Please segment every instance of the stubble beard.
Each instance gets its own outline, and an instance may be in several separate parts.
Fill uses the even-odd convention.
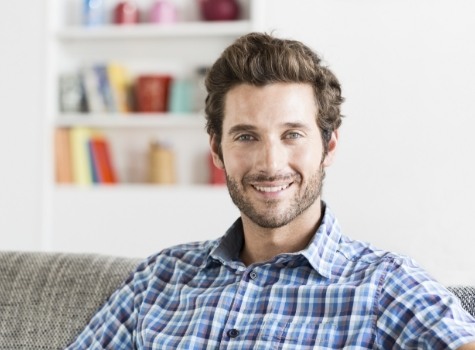
[[[281,204],[281,200],[269,200],[264,203],[267,209],[264,211],[257,208],[250,199],[245,196],[244,189],[248,182],[245,177],[240,185],[237,181],[226,174],[227,187],[231,198],[242,214],[246,215],[250,220],[259,226],[265,228],[277,228],[282,227],[290,223],[305,211],[321,197],[322,185],[325,174],[323,165],[321,164],[319,170],[310,178],[306,187],[300,189],[289,202],[287,209],[284,213],[271,210]],[[299,174],[291,186],[297,186],[302,183],[302,179]],[[275,179],[262,179],[262,181],[271,181]]]

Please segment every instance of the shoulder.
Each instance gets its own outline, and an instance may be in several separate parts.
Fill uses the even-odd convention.
[[[148,257],[143,263],[146,266],[155,266],[160,265],[161,269],[165,267],[169,264],[175,264],[180,263],[186,265],[199,266],[205,262],[213,248],[218,244],[219,240],[210,240],[208,241],[192,242],[173,246],[165,249],[155,254]]]
[[[160,263],[162,268],[170,264],[180,264],[181,267],[190,266],[198,267],[203,265],[208,258],[211,252],[219,242],[221,240],[208,240],[210,241],[192,242],[178,245],[167,248],[152,257],[152,260],[154,260],[155,264]]]
[[[440,291],[441,287],[430,274],[411,258],[405,255],[385,250],[379,249],[370,244],[342,236],[336,253],[336,257],[334,266],[340,277],[346,278],[357,279],[364,283],[364,281],[374,283],[378,285],[382,292],[386,289],[397,290],[399,294],[406,290],[426,285],[427,289]]]
[[[342,236],[339,244],[338,251],[343,257],[349,261],[357,261],[364,264],[375,264],[380,263],[386,261],[391,261],[402,262],[405,258],[404,256],[391,252],[380,249],[375,247],[369,243],[361,241],[351,239],[346,236]]]
[[[360,271],[364,271],[366,275],[377,271],[381,272],[388,271],[405,264],[412,265],[413,263],[410,258],[396,253],[376,248],[369,243],[351,239],[348,237],[342,235],[336,252],[335,264],[336,270],[341,272],[343,274],[352,274]]]
[[[144,287],[153,279],[158,277],[167,279],[172,275],[178,272],[183,273],[191,273],[201,267],[206,261],[211,251],[220,240],[209,240],[211,241],[194,242],[172,246],[150,256],[143,260],[129,277],[125,284],[143,285]]]

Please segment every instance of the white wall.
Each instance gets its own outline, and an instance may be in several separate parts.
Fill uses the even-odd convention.
[[[345,119],[341,132],[341,146],[337,162],[328,172],[324,197],[336,213],[347,235],[372,242],[382,248],[394,250],[411,255],[444,283],[475,283],[475,263],[471,253],[475,245],[475,227],[472,212],[475,208],[475,161],[472,155],[475,145],[472,135],[475,125],[474,97],[475,23],[472,18],[475,8],[471,1],[426,0],[302,0],[291,2],[287,0],[267,0],[266,22],[277,34],[302,40],[320,52],[341,80],[347,101],[344,106]],[[37,249],[41,216],[41,113],[43,106],[43,20],[45,11],[41,1],[30,0],[3,3],[3,18],[0,24],[0,93],[2,97],[3,126],[0,139],[0,155],[2,162],[0,177],[0,249]],[[205,217],[203,226],[210,219]]]
[[[31,0],[29,1],[10,1],[2,3],[2,18],[0,22],[0,97],[1,111],[0,152],[0,249],[35,249],[38,245],[41,222],[41,197],[42,170],[41,166],[42,118],[42,91],[43,41],[43,20],[45,11],[41,1]]]
[[[341,147],[335,165],[328,172],[324,197],[337,215],[347,235],[374,243],[379,247],[409,254],[445,283],[475,283],[475,225],[473,213],[475,209],[475,104],[475,22],[473,18],[475,7],[474,1],[392,0],[300,0],[291,7],[286,0],[268,0],[267,25],[278,34],[302,40],[320,52],[341,81],[346,101],[344,108],[345,119],[341,131]]]

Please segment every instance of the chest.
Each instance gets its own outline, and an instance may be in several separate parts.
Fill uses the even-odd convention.
[[[139,348],[148,349],[298,349],[335,349],[339,348],[364,349],[372,348],[377,292],[371,283],[356,283],[350,280],[337,283],[329,283],[316,274],[298,276],[290,274],[267,274],[256,269],[238,274],[220,274],[218,279],[198,275],[191,279],[155,286],[161,293],[150,293],[140,313],[138,336]]]

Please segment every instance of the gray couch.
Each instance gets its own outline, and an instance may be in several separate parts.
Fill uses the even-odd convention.
[[[0,252],[0,350],[31,349],[62,349],[73,340],[97,309],[131,272],[138,263],[138,259],[132,259],[94,255],[60,254],[56,253]],[[451,290],[462,300],[462,304],[471,314],[475,316],[475,287],[455,287]]]
[[[33,349],[38,350],[61,349],[71,342],[86,324],[97,309],[131,272],[138,263],[138,260],[124,258],[95,255],[59,254],[55,253],[0,252],[0,350]]]

